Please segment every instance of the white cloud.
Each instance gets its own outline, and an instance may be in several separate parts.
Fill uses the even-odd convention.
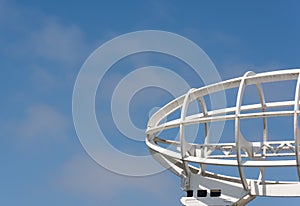
[[[109,201],[115,198],[117,194],[122,194],[125,190],[136,191],[141,194],[145,193],[150,198],[158,199],[163,202],[170,201],[170,197],[174,196],[173,191],[174,193],[174,188],[179,188],[179,178],[177,182],[172,181],[171,177],[164,173],[156,175],[143,177],[128,177],[115,174],[104,169],[91,160],[88,156],[80,156],[76,157],[63,168],[61,177],[58,180],[59,187],[74,195],[79,195],[95,199],[100,199],[104,201]],[[134,198],[131,202],[134,206]]]
[[[56,139],[54,140],[61,139],[66,135],[69,128],[69,123],[67,118],[62,114],[54,109],[54,108],[47,105],[36,105],[28,108],[26,112],[25,116],[22,120],[15,124],[15,130],[17,134],[21,137],[23,141],[30,142],[35,141],[41,139]]]
[[[87,51],[87,47],[84,40],[84,36],[82,32],[79,27],[75,25],[71,25],[65,26],[56,21],[52,20],[48,20],[43,27],[39,30],[33,32],[29,39],[28,46],[32,46],[33,53],[36,57],[54,61],[60,63],[64,65],[74,65],[74,61],[77,64],[79,59],[84,56],[83,54]]]
[[[48,60],[53,66],[53,62],[57,68],[57,66],[62,66],[65,68],[73,67],[79,63],[81,64],[88,53],[88,48],[91,46],[86,41],[84,33],[76,24],[65,24],[60,20],[52,16],[46,15],[40,10],[18,5],[4,0],[0,0],[0,27],[1,31],[0,38],[2,45],[0,49],[3,53],[16,59],[23,60],[27,63],[32,63],[36,64],[39,60]]]

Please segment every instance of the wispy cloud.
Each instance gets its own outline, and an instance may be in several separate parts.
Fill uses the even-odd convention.
[[[170,201],[169,197],[173,196],[170,192],[174,192],[174,188],[178,186],[178,182],[174,182],[170,176],[165,174],[162,174],[140,178],[134,177],[129,177],[117,175],[102,168],[86,156],[80,156],[76,157],[63,167],[61,176],[57,182],[67,193],[84,196],[100,200],[102,199],[111,201],[125,194],[123,201],[123,204],[137,205],[134,197],[135,193],[148,194],[144,201],[148,198],[153,198],[166,203]],[[132,191],[132,195],[128,194],[128,191]]]
[[[76,24],[65,24],[60,19],[47,15],[39,10],[25,7],[22,7],[11,2],[0,0],[0,21],[1,37],[0,42],[3,46],[0,50],[3,54],[14,57],[14,59],[22,60],[28,64],[35,64],[42,61],[47,61],[51,64],[65,69],[73,67],[82,62],[90,52],[88,48],[92,46],[86,41],[85,34]]]
[[[51,142],[55,143],[59,140],[64,139],[70,127],[70,123],[67,117],[52,107],[47,105],[36,105],[28,108],[25,113],[24,117],[17,122],[11,124],[11,128],[14,128],[14,131],[19,138],[20,138],[22,143],[27,143],[34,144],[37,142]]]
[[[65,26],[54,20],[48,20],[42,28],[32,33],[28,41],[28,46],[32,46],[32,50],[35,57],[44,59],[52,61],[65,65],[73,65],[79,62],[77,61],[83,57],[87,50],[87,46],[86,46],[83,33],[79,27],[72,25]]]

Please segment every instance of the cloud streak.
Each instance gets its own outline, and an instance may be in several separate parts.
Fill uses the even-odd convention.
[[[76,195],[80,195],[95,199],[113,201],[118,197],[125,195],[122,200],[124,205],[137,205],[134,198],[135,193],[147,194],[146,198],[157,199],[162,202],[167,203],[170,201],[169,197],[174,196],[170,193],[174,191],[174,187],[178,187],[177,182],[172,181],[172,177],[162,174],[140,178],[129,177],[117,175],[102,168],[86,156],[81,155],[74,158],[67,164],[63,167],[61,176],[57,181],[60,188],[64,188],[65,192]],[[130,194],[127,193],[131,190]]]
[[[33,33],[29,38],[28,42],[28,46],[31,46],[33,53],[35,57],[45,59],[59,63],[65,65],[74,65],[74,62],[78,63],[78,60],[82,58],[87,50],[85,42],[83,33],[80,28],[74,25],[65,26],[56,21],[51,20],[46,22],[45,26],[38,30]]]
[[[19,138],[22,143],[28,144],[32,145],[38,143],[45,142],[49,143],[50,142],[54,143],[58,141],[64,140],[69,130],[70,124],[69,120],[66,116],[59,112],[54,108],[50,106],[43,104],[38,105],[30,106],[25,113],[23,118],[17,122],[11,124],[11,129],[14,128],[14,131]]]

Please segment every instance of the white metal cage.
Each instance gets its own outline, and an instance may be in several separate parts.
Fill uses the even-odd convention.
[[[244,205],[257,196],[271,196],[296,197],[300,196],[300,182],[299,129],[299,121],[300,69],[274,71],[257,74],[253,72],[248,72],[242,77],[224,81],[196,89],[192,89],[184,95],[174,100],[157,111],[149,120],[146,132],[146,143],[155,159],[174,173],[182,178],[182,189],[187,191],[187,197],[182,197],[181,202],[185,205]],[[295,82],[295,88],[290,88],[293,92],[293,99],[281,101],[266,101],[262,84],[273,82],[281,82],[291,81]],[[274,141],[270,140],[270,132],[268,128],[269,118],[288,117],[292,118],[293,137],[288,140],[283,139]],[[234,138],[233,142],[210,143],[209,123],[233,121]],[[235,88],[237,89],[234,106],[209,110],[204,97],[222,91],[226,91]],[[248,119],[261,119],[262,129],[261,141],[252,141],[244,137],[241,131],[241,121]],[[292,181],[272,181],[265,178],[265,168],[277,168],[275,167],[295,168],[297,179]],[[188,142],[184,130],[188,125],[200,125],[204,128],[203,143]],[[253,84],[258,90],[259,103],[249,104],[243,104],[245,88]],[[207,165],[237,168],[238,176],[224,175],[206,169]],[[173,128],[178,128],[178,139],[161,137],[160,133]],[[200,112],[192,115],[187,115],[187,109],[194,100],[198,102]],[[259,175],[255,178],[248,178],[245,172],[245,168],[257,168]],[[177,110],[181,114],[175,119],[164,121]]]

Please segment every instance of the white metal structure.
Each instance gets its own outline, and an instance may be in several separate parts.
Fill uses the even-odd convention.
[[[174,173],[182,178],[182,189],[187,191],[187,197],[181,197],[181,203],[188,206],[213,205],[245,205],[257,196],[267,196],[296,197],[300,196],[300,182],[299,127],[298,121],[299,117],[300,69],[285,70],[256,74],[252,72],[248,72],[242,77],[220,82],[197,89],[192,89],[184,95],[167,104],[153,115],[149,120],[146,132],[146,143],[155,159]],[[293,90],[293,100],[266,102],[262,84],[279,83],[293,80],[296,86]],[[268,129],[269,118],[291,117],[293,126],[292,137],[288,140],[270,141],[271,133]],[[224,143],[210,143],[209,125],[213,122],[233,122],[234,137],[232,142]],[[235,106],[231,107],[209,110],[204,97],[222,91],[227,91],[234,88],[238,91],[235,97]],[[261,141],[249,141],[249,137],[245,137],[241,130],[241,122],[250,119],[261,119],[262,129]],[[269,168],[280,168],[294,168],[298,179],[291,181],[272,181],[266,179],[265,170]],[[203,143],[188,142],[184,130],[188,126],[193,124],[204,127]],[[257,89],[260,104],[243,104],[245,88],[253,84]],[[237,168],[237,176],[218,174],[207,169],[209,164],[211,169],[217,166]],[[200,112],[191,115],[187,115],[188,106],[194,101],[198,102]],[[161,137],[162,132],[172,129],[177,128],[179,137],[178,139],[170,137]],[[257,178],[248,178],[245,172],[246,168],[256,168],[258,172]],[[180,113],[179,117],[169,121],[164,121],[176,111]]]

